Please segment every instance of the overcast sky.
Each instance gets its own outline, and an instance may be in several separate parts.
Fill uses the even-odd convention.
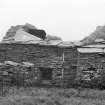
[[[59,36],[64,40],[68,41],[75,40],[80,40],[86,36],[87,36],[92,32],[95,30],[96,26],[105,24],[105,0],[0,0],[0,34],[1,38],[0,39],[4,36],[8,28],[12,25],[16,25],[21,24],[30,23],[41,29],[45,29],[48,34]]]

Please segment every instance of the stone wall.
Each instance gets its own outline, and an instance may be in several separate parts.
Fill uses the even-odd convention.
[[[93,88],[94,86],[95,88],[98,87],[100,88],[101,85],[103,85],[103,79],[105,76],[105,74],[102,73],[104,73],[105,67],[105,59],[104,55],[105,56],[104,54],[94,53],[78,53],[78,61],[77,59],[78,65],[78,69],[77,67],[78,72],[77,75],[78,79],[80,82],[82,86],[91,87]],[[102,76],[103,75],[103,78]]]
[[[40,69],[38,68],[42,67],[47,68],[51,68],[53,70],[52,73],[52,79],[50,83],[54,85],[72,85],[76,76],[77,64],[77,52],[76,48],[61,48],[54,46],[43,46],[32,44],[19,44],[13,43],[11,44],[0,44],[0,62],[9,61],[13,61],[19,63],[23,62],[27,62],[34,63],[35,67],[35,72],[38,79],[40,79],[39,74],[40,76]]]
[[[69,87],[73,85],[74,84],[77,73],[77,51],[76,47],[72,48],[65,48],[64,51],[64,84],[65,86],[69,86]]]
[[[79,59],[78,64],[79,62],[79,68],[80,70],[83,66],[83,69],[85,66],[85,69],[89,67],[91,65],[96,68],[98,69],[99,68],[103,66],[104,69],[105,67],[105,59],[104,55],[103,55],[96,53],[89,53],[91,54],[87,53],[79,53],[79,54],[78,58],[79,57],[78,61]]]
[[[52,68],[53,70],[52,78],[53,77],[51,82],[57,84],[55,83],[60,84],[61,84],[62,80],[62,63],[63,65],[62,58],[62,49],[55,47],[48,46],[50,47],[46,46],[42,46],[31,44],[26,45],[28,44],[0,44],[0,62],[9,61],[13,61],[19,63],[23,62],[27,62],[34,63],[36,70],[35,68],[36,72],[36,76],[38,76],[39,71],[39,67]]]

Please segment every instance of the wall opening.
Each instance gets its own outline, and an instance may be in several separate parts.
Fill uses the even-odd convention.
[[[43,80],[52,80],[52,69],[50,68],[46,68],[42,67],[38,69],[40,69],[40,79]]]

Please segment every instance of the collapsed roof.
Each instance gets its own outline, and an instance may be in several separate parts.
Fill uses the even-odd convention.
[[[78,52],[83,53],[105,53],[105,41],[103,40],[99,40],[101,39],[97,40],[99,39],[95,40],[95,42],[91,44],[82,46],[79,48],[77,48]]]
[[[33,26],[27,23],[27,25],[26,23],[23,27],[24,30],[30,34],[34,35],[35,36],[44,40],[46,37],[46,32],[45,31],[41,29],[37,29]]]
[[[99,42],[105,41],[105,26],[97,26],[95,31],[88,36],[86,37],[82,40],[81,41],[84,45],[95,44],[93,43],[98,42],[101,41]]]
[[[12,26],[8,31],[4,37],[2,41],[2,43],[11,43],[26,44],[37,44],[47,46],[51,46],[66,47],[71,47],[83,45],[82,44],[81,42],[62,41],[62,39],[60,37],[48,35],[46,37],[46,32],[43,30],[38,29],[34,26],[30,24],[26,23],[28,24],[22,25]]]
[[[13,26],[7,32],[3,39],[2,42],[9,41],[11,42],[11,41],[14,41],[14,40],[17,41],[15,40],[15,37],[19,31],[20,32],[18,35],[21,33],[22,33],[21,36],[22,36],[22,34],[24,35],[25,32],[26,35],[25,36],[27,36],[27,35],[29,36],[32,37],[32,40],[34,40],[34,37],[33,36],[37,37],[43,40],[46,38],[46,32],[44,30],[38,29],[36,27],[30,24],[27,23],[25,25],[17,25],[17,26]],[[24,38],[22,37],[24,42]],[[20,30],[22,31],[20,32]],[[28,40],[28,38],[27,39]],[[20,36],[19,37],[20,37]],[[21,40],[22,40],[22,39]]]
[[[82,40],[80,41],[83,43],[83,47],[82,45],[81,48],[76,49],[81,53],[105,53],[105,26],[99,26],[95,28],[97,29],[91,34],[87,37],[86,37]]]

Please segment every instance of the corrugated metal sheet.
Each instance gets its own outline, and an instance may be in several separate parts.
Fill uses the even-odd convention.
[[[31,41],[23,42],[21,43],[28,44],[36,44],[48,46],[46,45],[50,46],[49,45],[61,47],[70,47],[79,46],[80,44],[81,43],[76,43],[76,44],[70,41],[66,41],[56,40],[52,40],[48,41],[44,40],[35,41],[33,40],[29,40]]]
[[[63,41],[59,40],[52,40],[48,41],[48,44],[53,45],[57,45],[61,43]]]
[[[48,41],[42,40],[28,40],[26,41],[10,41],[12,42],[8,41],[2,42],[0,43],[6,43],[10,44],[14,43],[21,44],[35,44],[47,46],[52,46],[65,47],[71,47],[78,46],[73,44],[73,43],[66,41],[68,42],[64,41],[62,41],[58,40],[60,41],[56,40],[52,40]]]
[[[81,47],[90,48],[105,48],[105,44],[96,44],[92,45],[83,46]]]
[[[83,43],[79,41],[75,41],[72,43],[76,46],[82,46],[83,44]]]
[[[77,51],[81,53],[103,53],[104,51],[104,49],[100,48],[77,48]]]
[[[98,43],[99,42],[105,42],[105,40],[103,39],[97,39],[94,41]]]
[[[30,40],[26,41],[21,41],[17,43],[26,44],[39,44],[44,42],[46,41],[40,40]]]
[[[41,45],[49,45],[56,46],[63,41],[59,40],[51,40],[49,41],[43,41],[38,44]]]
[[[59,43],[58,46],[61,47],[71,47],[76,46],[70,41],[63,41]]]

